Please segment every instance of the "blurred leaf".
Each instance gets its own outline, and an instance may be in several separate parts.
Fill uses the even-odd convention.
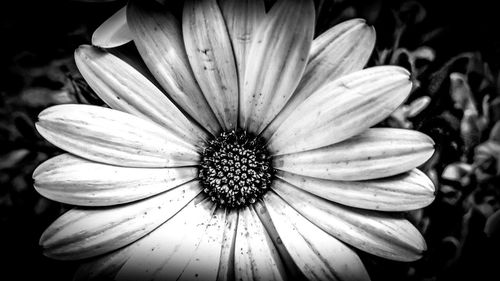
[[[15,167],[29,154],[29,150],[25,149],[17,149],[19,150],[14,150],[4,155],[0,156],[0,169],[3,169]]]
[[[500,237],[500,210],[498,210],[489,216],[485,225],[484,231],[488,237]]]

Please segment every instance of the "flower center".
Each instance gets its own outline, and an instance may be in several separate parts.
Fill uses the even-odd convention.
[[[249,134],[244,131],[234,131],[224,132],[216,138],[208,142],[202,154],[199,172],[199,177],[205,193],[215,202],[220,206],[231,207],[242,207],[252,204],[269,189],[273,174],[273,170],[271,164],[271,159],[261,139]]]

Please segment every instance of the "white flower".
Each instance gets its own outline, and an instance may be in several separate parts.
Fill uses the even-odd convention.
[[[418,209],[432,203],[434,188],[430,180],[416,168],[433,154],[433,141],[425,135],[415,131],[386,128],[369,128],[389,116],[406,98],[412,88],[408,71],[396,66],[373,67],[363,70],[374,45],[375,33],[363,20],[355,19],[339,24],[313,40],[315,10],[311,0],[279,1],[266,14],[262,0],[237,1],[189,0],[185,2],[181,25],[165,5],[143,1],[133,2],[127,7],[125,25],[112,28],[119,31],[123,43],[129,31],[149,71],[129,58],[123,60],[98,47],[82,46],[74,53],[78,68],[91,87],[111,108],[82,105],[62,105],[49,108],[40,113],[37,129],[48,141],[69,152],[44,162],[34,171],[35,189],[47,198],[78,206],[59,217],[42,235],[41,242],[47,256],[57,259],[72,260],[89,258],[76,274],[79,279],[102,277],[121,279],[279,280],[296,278],[300,274],[311,280],[369,280],[368,274],[351,246],[375,255],[399,261],[412,261],[420,258],[427,245],[416,228],[396,212]]]

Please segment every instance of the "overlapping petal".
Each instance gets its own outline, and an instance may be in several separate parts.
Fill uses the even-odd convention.
[[[102,24],[95,30],[92,36],[92,44],[104,48],[112,48],[120,46],[126,44],[132,40],[132,35],[130,31],[127,23],[126,14],[126,7],[124,7],[119,10]]]
[[[37,131],[47,140],[53,144],[69,152],[88,159],[104,163],[123,166],[140,167],[167,167],[197,165],[199,157],[196,147],[188,141],[184,140],[157,124],[150,121],[141,119],[130,114],[102,107],[86,105],[58,105],[46,109],[39,114],[39,120],[36,124]]]
[[[240,102],[240,126],[252,133],[260,133],[271,121],[283,107],[290,97],[298,84],[306,66],[309,52],[313,38],[315,14],[313,0],[278,0],[271,9],[255,33],[255,37],[250,47],[248,55],[252,60],[252,64],[246,64],[245,75]]]
[[[124,246],[146,235],[174,215],[202,191],[197,181],[193,181],[153,197],[129,204],[103,208],[82,209],[76,208],[65,213],[49,226],[40,239],[40,243],[43,247],[45,255],[52,258],[70,260],[87,258],[106,253]]]
[[[221,248],[220,263],[219,263],[217,280],[222,281],[231,280],[235,280],[234,268],[235,268],[234,264],[235,246],[236,237],[238,221],[238,211],[229,209],[227,211],[226,222],[224,228],[224,234],[223,239],[221,243]]]
[[[308,151],[275,156],[273,160],[273,167],[285,171],[306,176],[332,180],[359,180],[374,179],[396,175],[405,172],[421,165],[431,157],[434,151],[434,142],[426,135],[417,131],[391,128],[372,128],[358,135],[336,144]]]
[[[344,242],[367,252],[384,258],[401,261],[413,261],[420,258],[426,247],[425,241],[419,232],[411,223],[401,216],[395,214],[378,212],[348,207],[331,202],[301,190],[277,178],[273,184],[273,190],[291,206],[307,219],[329,234]]]
[[[264,197],[266,208],[270,215],[273,223],[279,234],[282,242],[294,260],[308,280],[370,280],[366,271],[361,261],[355,252],[350,248],[333,237],[329,235],[302,216],[273,192],[269,192]]]
[[[104,206],[121,204],[145,198],[171,189],[192,180],[197,177],[197,167],[160,168],[156,169],[122,167],[103,164],[94,162],[68,154],[64,154],[52,158],[37,167],[33,174],[34,184],[35,189],[42,195],[50,199],[69,204],[87,206]]]
[[[207,138],[207,134],[199,127],[198,127],[183,114],[157,87],[133,67],[115,56],[107,52],[91,46],[83,45],[78,48],[75,52],[75,60],[81,74],[102,100],[106,102],[111,108],[130,113],[140,117],[149,119],[163,126],[169,130],[176,133],[181,138],[192,141],[194,143],[201,142]]]
[[[197,83],[189,63],[183,41],[181,26],[169,9],[169,5],[160,5],[151,1],[131,1],[127,9],[129,25],[134,39],[134,42],[141,56],[155,78],[168,93],[173,100],[194,119],[210,132],[215,135],[220,132],[220,126],[215,117]]]
[[[189,61],[195,76],[209,104],[224,130],[236,129],[238,116],[238,79],[236,65],[230,39],[225,22],[216,0],[187,0],[184,5],[182,20],[182,26],[185,45]]]
[[[431,203],[434,199],[435,188],[431,180],[421,171],[414,169],[412,171],[388,178],[360,181],[338,181],[328,180],[304,176],[281,171],[277,171],[276,176],[285,181],[308,192],[323,198],[329,200],[345,205],[358,208],[385,211],[407,211],[425,207]]]
[[[236,280],[286,280],[286,274],[284,266],[281,261],[279,255],[259,218],[252,207],[247,207],[239,210],[239,214],[235,247],[235,274]]]
[[[362,69],[367,62],[373,49],[375,42],[375,32],[374,28],[367,25],[363,19],[352,19],[336,25],[313,40],[306,69],[294,93],[283,109],[262,133],[263,137],[268,138],[291,113],[308,97],[322,86],[342,76]]]
[[[107,280],[114,280],[115,276],[121,268],[130,257],[130,253],[133,248],[137,246],[137,243],[133,243],[126,246],[108,254],[98,257],[89,260],[81,264],[76,271],[73,279],[74,281]]]
[[[320,88],[301,104],[295,110],[277,129],[268,142],[268,149],[275,155],[309,150],[336,143],[358,134],[381,121],[396,109],[407,97],[410,92],[412,83],[409,78],[409,74],[405,69],[395,66],[379,66],[358,71],[340,78]]]
[[[178,280],[186,278],[196,279],[197,272],[199,280],[215,280],[220,256],[220,243],[223,237],[225,214],[224,210],[215,211],[215,204],[208,199],[201,197],[194,200],[171,219],[166,222],[149,235],[136,242],[137,246],[130,252],[130,257],[116,276],[116,280]],[[206,268],[202,267],[195,268],[200,271],[191,271],[193,264],[200,263],[207,263]],[[216,249],[203,252],[209,247],[214,245]],[[185,274],[192,274],[191,277]]]
[[[240,89],[242,88],[249,48],[255,37],[256,30],[265,17],[265,6],[263,0],[245,0],[241,1],[227,0],[221,0],[219,4],[225,20],[231,41],[237,66]],[[240,95],[242,94],[240,90]]]

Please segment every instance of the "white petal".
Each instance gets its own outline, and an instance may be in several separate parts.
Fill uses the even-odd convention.
[[[136,243],[139,244],[130,252],[131,256],[116,276],[116,280],[177,280],[185,267],[189,262],[198,248],[207,228],[212,218],[215,208],[214,204],[208,199],[201,197],[195,199],[171,219],[166,222],[151,233]],[[217,270],[218,263],[215,267]]]
[[[280,236],[283,243],[301,270],[308,280],[370,280],[365,268],[356,253],[350,248],[325,232],[302,216],[273,192],[268,192],[264,197],[265,205]]]
[[[434,199],[435,190],[432,181],[421,171],[415,169],[410,172],[387,178],[361,181],[337,181],[327,180],[304,176],[281,171],[277,171],[276,176],[293,185],[325,199],[353,207],[376,210],[387,211],[407,211],[422,208],[430,204]]]
[[[102,100],[106,102],[111,108],[130,113],[139,117],[151,120],[163,126],[169,130],[176,133],[180,137],[194,143],[201,142],[207,138],[207,134],[192,122],[152,83],[138,71],[133,67],[120,59],[109,53],[91,46],[82,45],[75,52],[75,61],[82,75]]]
[[[95,280],[113,280],[116,274],[130,257],[130,253],[135,243],[132,243],[111,253],[95,258],[81,264],[78,268],[73,278],[74,281]]]
[[[366,69],[344,76],[324,86],[315,92],[301,104],[296,109],[278,128],[269,141],[268,146],[272,153],[276,155],[309,150],[336,143],[358,134],[386,118],[392,112],[406,99],[411,89],[411,83],[408,72],[403,68],[395,66],[380,66]]]
[[[265,15],[265,8],[264,1],[260,0],[245,0],[241,1],[227,0],[220,0],[219,4],[225,20],[232,44],[233,49],[238,70],[238,75],[240,88],[242,88],[249,48],[255,36],[256,29],[264,19]]]
[[[93,162],[68,154],[63,154],[49,160],[38,166],[33,175],[35,189],[42,195],[50,199],[69,204],[87,206],[103,206],[121,204],[145,198],[171,189],[192,180],[197,177],[197,167],[159,168],[155,169],[145,168],[134,168],[114,166]]]
[[[191,182],[161,194],[141,201],[119,206],[104,208],[80,209],[75,208],[65,213],[49,226],[40,239],[40,243],[43,247],[45,256],[57,259],[71,260],[87,258],[106,253],[126,245],[142,237],[153,230],[174,215],[200,193],[201,189],[198,182]]]
[[[124,7],[119,10],[112,16],[108,19],[95,30],[92,36],[92,44],[104,48],[112,48],[120,46],[125,44],[132,40],[132,36],[128,27],[126,17],[126,7]]]
[[[401,261],[413,261],[419,259],[426,247],[425,241],[419,232],[411,223],[401,216],[395,214],[371,211],[348,207],[339,205],[308,193],[297,188],[277,178],[273,184],[273,190],[291,206],[307,219],[329,234],[346,243],[367,252],[384,258]]]
[[[360,180],[373,179],[396,175],[410,170],[422,164],[430,158],[434,151],[434,142],[426,135],[417,131],[391,128],[372,128],[361,134],[339,143],[313,150],[277,156],[273,158],[273,167],[285,171],[306,176],[334,180]]]
[[[298,84],[307,64],[307,60],[313,38],[315,14],[313,0],[279,0],[271,9],[255,33],[248,55],[252,59],[252,64],[246,64],[245,76],[240,103],[240,126],[253,133],[260,133],[265,127],[277,114],[281,110],[292,94]]]
[[[47,140],[60,148],[77,155],[94,161],[121,166],[144,167],[167,167],[197,165],[199,157],[195,146],[150,121],[141,119],[132,115],[115,110],[96,106],[84,105],[57,105],[44,110],[39,115],[39,120],[36,124],[37,131]]]
[[[322,86],[339,78],[345,75],[362,69],[367,62],[373,49],[375,42],[375,32],[374,28],[367,25],[363,19],[352,19],[336,25],[313,40],[306,69],[302,78],[294,93],[283,109],[262,133],[263,138],[268,138],[291,113],[307,98]]]
[[[172,15],[170,5],[159,5],[153,2],[141,1],[131,1],[127,9],[129,25],[134,38],[134,41],[141,56],[155,78],[167,92],[170,97],[183,109],[200,124],[210,132],[215,135],[220,132],[220,126],[215,116],[202,93],[197,83],[190,66],[183,42],[181,26],[176,18]]]
[[[286,275],[285,270],[277,251],[253,208],[246,207],[246,208],[239,210],[239,215],[236,240],[235,249],[235,274],[236,280],[286,280]]]
[[[226,130],[233,129],[237,127],[238,107],[238,79],[236,66],[230,40],[224,20],[216,0],[187,0],[184,5],[182,20],[182,26],[187,55],[195,76],[205,96],[221,125]]]
[[[231,280],[235,280],[234,273],[234,265],[235,245],[237,229],[238,221],[238,212],[235,210],[228,210],[228,213],[226,217],[226,223],[224,229],[224,237],[221,244],[221,251],[220,262],[218,272],[217,280],[222,281]]]

